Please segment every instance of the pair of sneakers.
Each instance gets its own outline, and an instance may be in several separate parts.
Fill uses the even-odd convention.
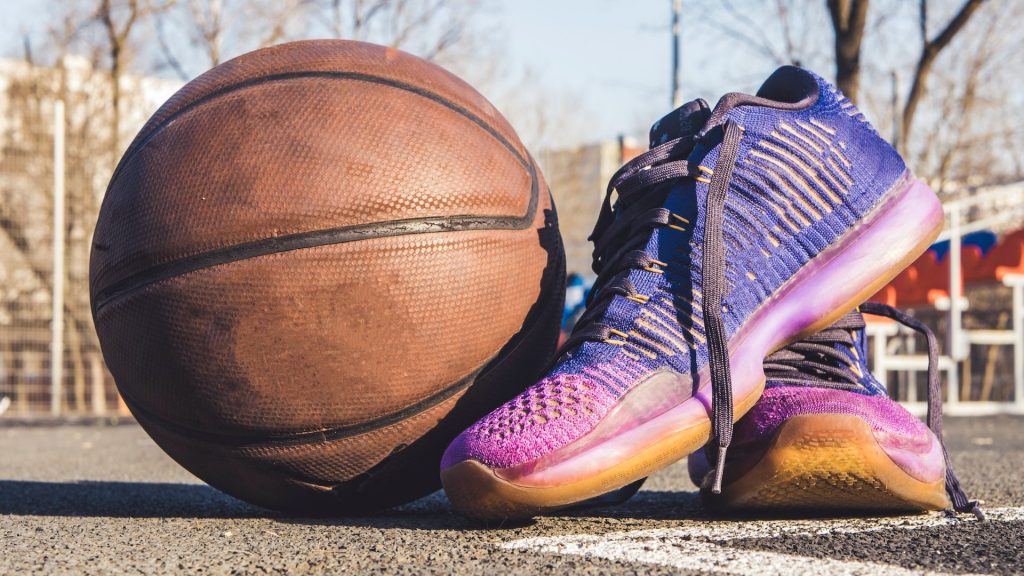
[[[482,519],[523,518],[577,504],[638,485],[648,475],[691,454],[689,472],[710,503],[732,509],[781,508],[978,511],[977,503],[969,502],[952,474],[942,441],[935,338],[926,327],[890,308],[862,303],[926,250],[942,228],[942,208],[935,194],[909,172],[901,158],[839,91],[806,69],[784,66],[767,79],[756,95],[729,93],[712,109],[702,99],[685,104],[653,125],[650,150],[623,166],[612,179],[593,234],[595,282],[585,311],[545,377],[459,435],[444,453],[440,475],[449,498],[459,512]],[[932,361],[927,427],[891,399],[866,368],[864,323],[857,306],[866,313],[883,313],[927,334]]]

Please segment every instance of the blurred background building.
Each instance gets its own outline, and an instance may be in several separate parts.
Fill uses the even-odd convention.
[[[122,76],[118,123],[112,120],[109,76],[82,57],[66,56],[57,67],[42,67],[23,60],[0,59],[0,394],[11,398],[8,414],[25,415],[44,412],[105,414],[117,406],[117,393],[103,363],[93,325],[88,293],[88,266],[91,235],[109,174],[122,144],[114,138],[113,126],[122,126],[121,137],[129,139],[154,110],[181,84],[174,81],[131,75]],[[51,391],[60,389],[57,399]]]
[[[185,81],[237,54],[279,42],[312,37],[352,38],[390,45],[438,62],[476,86],[502,110],[536,156],[555,199],[571,272],[590,276],[590,234],[611,175],[624,162],[645,150],[647,126],[677,101],[702,95],[711,102],[725,90],[753,91],[775,66],[788,63],[809,66],[833,79],[944,199],[948,222],[940,242],[874,297],[911,311],[937,330],[944,344],[943,368],[947,405],[961,413],[1024,410],[1024,93],[1018,87],[1024,72],[1024,3],[1008,0],[774,0],[636,0],[568,0],[564,2],[481,0],[8,0],[0,66],[0,411],[4,418],[49,415],[111,415],[123,410],[97,345],[88,299],[88,254],[94,222],[110,173],[125,147],[149,115]],[[872,322],[873,361],[895,396],[923,410],[923,343],[885,322]]]
[[[588,239],[597,218],[610,179],[622,164],[643,152],[646,148],[639,147],[635,139],[622,137],[616,140],[599,142],[573,147],[543,150],[537,159],[551,191],[558,212],[559,222],[565,247],[568,272],[583,275],[591,274],[592,248]]]

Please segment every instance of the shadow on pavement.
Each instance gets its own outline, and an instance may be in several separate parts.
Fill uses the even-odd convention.
[[[707,518],[709,513],[701,504],[698,492],[653,490],[641,490],[624,503],[575,509],[565,510],[552,514],[559,517],[566,518],[578,517],[583,518],[595,517],[621,519],[650,520],[683,520],[701,518]]]
[[[160,483],[105,481],[48,481],[0,480],[0,515],[135,518],[266,518],[286,523],[330,526],[362,526],[382,528],[428,529],[473,529],[473,524],[452,512],[447,501],[439,492],[401,507],[370,516],[340,518],[288,516],[247,504],[204,484]]]
[[[481,523],[463,517],[455,512],[442,492],[438,491],[410,503],[373,514],[338,517],[299,517],[279,516],[275,519],[284,523],[322,526],[367,527],[382,529],[430,530],[466,530],[516,528],[534,523],[530,521]]]
[[[495,530],[520,528],[534,524],[536,520],[478,522],[464,518],[454,512],[442,493],[438,492],[417,501],[376,515],[339,518],[278,518],[283,522],[326,525],[370,527],[385,529],[444,530]],[[702,505],[698,492],[641,490],[624,503],[563,510],[552,512],[547,516],[562,519],[611,518],[629,520],[667,520],[707,519],[713,517]]]
[[[708,508],[702,501],[699,492],[641,490],[628,501],[617,505],[562,511],[555,515],[563,518],[580,517],[600,517],[605,518],[665,521],[684,520],[746,521],[767,520],[811,520],[849,518],[872,518],[897,517],[916,514],[913,512],[887,511],[855,509],[847,510],[801,508],[792,508],[776,510],[751,510],[729,511]]]
[[[355,526],[385,529],[438,530],[508,529],[530,525],[535,521],[475,522],[455,513],[442,493],[438,492],[412,503],[372,515],[344,517],[293,517],[262,509],[235,499],[207,485],[199,484],[98,481],[79,481],[57,482],[17,480],[0,480],[0,515],[148,518],[269,518],[283,523],[328,526]],[[551,515],[562,518],[587,518],[594,517],[627,519],[674,520],[708,517],[696,492],[656,491],[642,490],[624,504],[555,512]]]
[[[0,514],[39,516],[98,517],[124,517],[147,518],[161,517],[182,518],[219,518],[264,517],[272,514],[232,498],[209,486],[196,484],[101,481],[56,482],[12,480],[0,480]]]

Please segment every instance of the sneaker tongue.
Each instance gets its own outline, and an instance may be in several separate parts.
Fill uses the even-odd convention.
[[[652,148],[667,141],[686,136],[691,136],[699,131],[710,117],[711,111],[707,102],[702,99],[697,99],[681,106],[665,116],[653,125],[650,132],[650,144]]]

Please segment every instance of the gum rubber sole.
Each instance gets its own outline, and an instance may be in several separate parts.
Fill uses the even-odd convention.
[[[802,268],[755,311],[729,343],[735,397],[734,420],[738,420],[758,401],[764,384],[763,357],[828,326],[874,294],[925,251],[942,229],[942,209],[935,194],[924,184],[908,176],[899,182],[863,220]],[[639,383],[591,432],[550,455],[521,467],[495,470],[476,460],[465,460],[441,471],[441,479],[448,497],[459,512],[478,519],[523,518],[562,508],[623,487],[683,458],[707,442],[710,429],[710,387],[706,385],[672,409],[651,416],[617,438],[603,427],[617,409],[629,413],[630,395],[644,394]],[[574,465],[596,471],[582,475],[573,473]],[[699,377],[701,382],[709,382],[706,366]]]
[[[820,512],[869,510],[890,512],[940,510],[950,507],[943,478],[929,484],[915,479],[900,468],[878,443],[869,424],[858,416],[843,414],[805,414],[792,417],[780,426],[762,458],[738,479],[731,479],[727,465],[722,493],[716,496],[710,492],[707,478],[700,493],[711,508],[733,511],[807,511]]]

